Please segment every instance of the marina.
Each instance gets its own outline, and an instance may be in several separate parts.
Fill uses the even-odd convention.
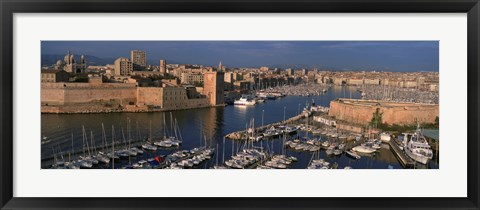
[[[398,102],[411,102],[429,104],[439,104],[439,93],[430,91],[420,90],[413,88],[400,88],[396,87],[384,86],[373,85],[369,86],[365,85],[358,89],[362,94],[362,98],[372,100],[380,100]]]
[[[368,142],[352,133],[341,131],[312,120],[312,105],[327,107],[330,100],[346,94],[359,98],[360,94],[355,88],[343,87],[331,87],[326,93],[314,96],[299,96],[289,95],[252,106],[232,106],[154,113],[126,113],[61,115],[42,114],[42,168],[66,166],[75,161],[88,164],[81,168],[126,169],[178,169],[182,168],[223,169],[229,168],[292,169],[322,168],[320,158],[329,163],[328,168],[344,169],[371,169],[410,168],[408,159],[390,143],[381,143],[372,154],[365,154],[351,149]],[[437,168],[439,164],[417,164],[416,168]],[[262,134],[273,131],[271,136]],[[97,159],[98,163],[94,164],[92,159]],[[320,111],[326,108],[314,108]],[[291,142],[297,142],[293,148]],[[436,158],[430,163],[436,163]],[[206,153],[200,152],[209,149]]]

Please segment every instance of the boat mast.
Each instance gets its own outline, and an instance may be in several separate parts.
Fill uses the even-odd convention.
[[[152,141],[152,132],[151,123],[151,119],[149,122],[149,141]]]
[[[173,135],[173,123],[172,112],[170,112],[170,119],[171,129],[170,127],[171,131],[169,135]]]
[[[166,139],[166,124],[165,115],[165,111],[163,114],[163,121],[164,129],[163,127],[164,135],[164,139]]]
[[[114,150],[115,142],[114,138],[115,136],[114,125],[112,125],[112,169],[114,169],[115,155],[115,148]]]
[[[130,150],[131,146],[131,123],[130,118],[127,118],[127,123],[128,123],[127,127],[128,137],[128,147]]]
[[[93,131],[91,129],[91,140],[92,152],[95,153],[96,153],[96,147],[94,143]]]
[[[124,130],[123,127],[121,128],[122,138],[124,143],[124,147],[127,147],[127,144],[126,139],[124,134]]]
[[[180,128],[178,124],[178,122],[175,118],[175,121],[176,127],[178,131],[179,139],[181,141],[183,141],[183,138],[181,134]]]
[[[84,127],[82,124],[82,135],[83,149],[83,157],[85,157],[86,156],[85,151],[85,134]]]
[[[136,139],[138,142],[139,138],[139,132],[138,125],[138,121],[136,121]]]
[[[225,161],[224,159],[225,157],[225,137],[223,137],[223,148],[222,163],[226,162]]]
[[[218,168],[218,142],[216,145],[216,155],[215,153],[216,157],[216,165]]]
[[[233,158],[234,154],[234,140],[231,140],[232,146],[232,150],[231,155]]]
[[[60,144],[57,146],[59,147],[60,155],[61,159],[64,164],[65,161],[63,156],[63,152],[61,146],[60,148]]]
[[[71,137],[72,149],[71,152],[73,156],[74,154],[74,149],[73,136],[73,132],[71,132]],[[70,153],[69,155],[69,162],[70,160]]]
[[[179,139],[177,133],[177,125],[176,120],[175,118],[174,124],[174,128],[175,138],[178,140]]]
[[[56,155],[54,148],[55,147],[52,147],[53,159],[54,157],[53,166],[55,168],[57,168],[57,164]]]
[[[102,138],[102,142],[104,146],[103,145],[103,150],[106,150],[107,144],[106,135],[103,122],[102,123],[102,136],[103,134]]]

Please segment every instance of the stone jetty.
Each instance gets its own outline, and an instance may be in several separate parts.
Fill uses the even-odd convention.
[[[255,128],[255,133],[259,132],[257,131],[262,131],[268,128],[273,126],[277,126],[289,124],[300,120],[305,118],[306,116],[310,116],[311,114],[311,112],[309,111],[305,111],[305,110],[300,114],[295,116],[285,120],[286,121],[282,121],[269,124]],[[240,130],[242,131],[238,131],[230,133],[226,135],[225,134],[225,138],[234,140],[238,140],[245,139],[245,136],[246,130]]]

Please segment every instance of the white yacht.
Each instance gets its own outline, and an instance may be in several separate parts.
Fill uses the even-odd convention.
[[[357,160],[361,158],[361,156],[360,156],[353,151],[345,151],[345,152],[347,155],[348,156],[353,158]]]
[[[242,96],[239,100],[235,100],[234,103],[234,105],[241,105],[248,106],[252,106],[256,104],[256,101],[252,99],[252,98],[247,95],[242,95]]]
[[[391,139],[391,137],[389,133],[383,132],[380,134],[380,139],[383,143],[384,142],[388,143]]]
[[[362,153],[366,154],[370,154],[375,152],[376,150],[370,147],[364,145],[360,145],[352,148],[353,151]]]
[[[422,136],[420,130],[416,129],[418,130],[413,134],[408,134],[403,138],[407,138],[405,142],[404,149],[405,153],[411,158],[414,160],[423,164],[427,164],[429,160],[431,160],[433,156],[433,154],[432,150],[430,146],[423,135]]]

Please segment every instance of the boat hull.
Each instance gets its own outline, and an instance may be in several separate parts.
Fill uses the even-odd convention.
[[[430,158],[412,153],[409,149],[405,149],[405,152],[409,157],[417,162],[424,164],[427,164],[429,162]]]

